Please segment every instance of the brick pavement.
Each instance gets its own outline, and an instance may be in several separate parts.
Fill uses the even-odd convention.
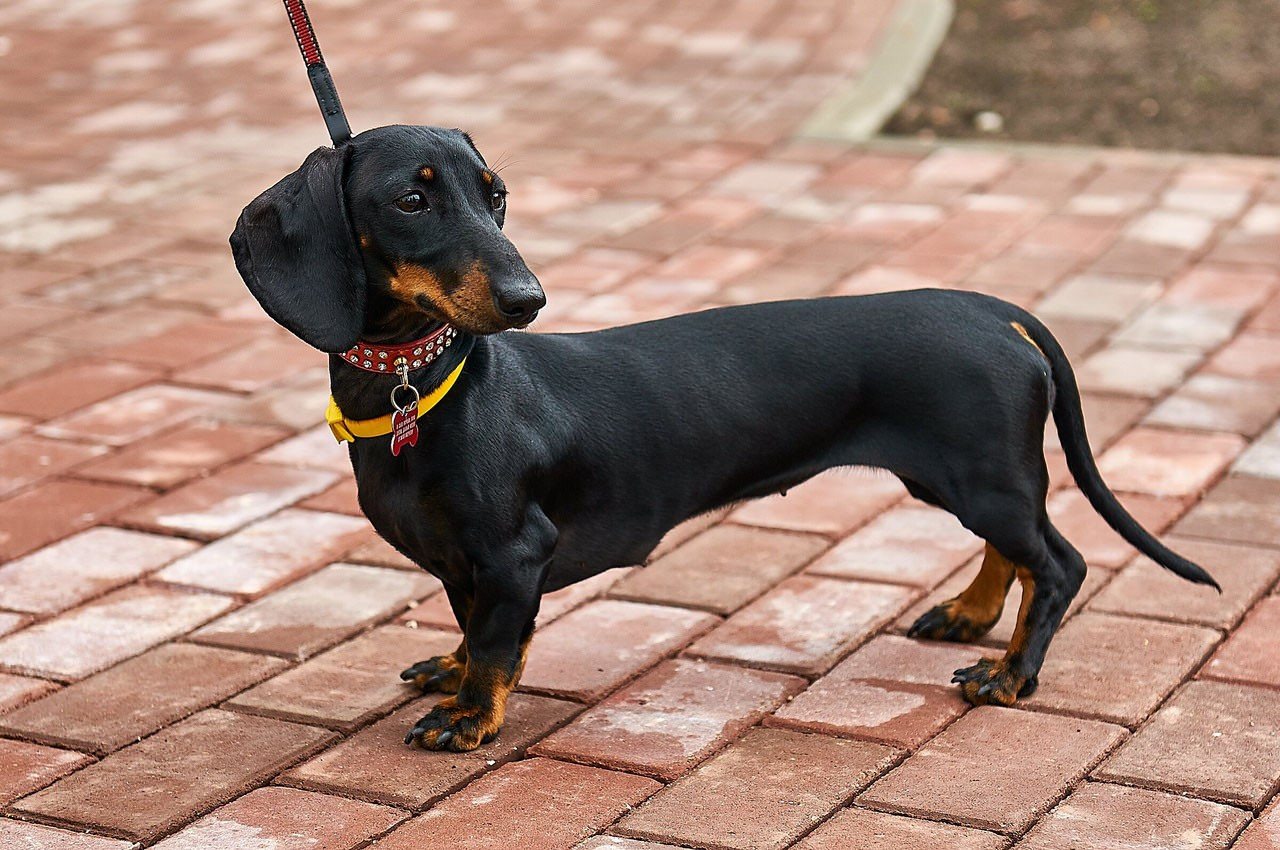
[[[355,127],[421,121],[468,127],[512,187],[510,231],[549,291],[540,329],[587,329],[718,304],[932,285],[983,290],[1038,309],[1076,360],[1095,451],[1129,508],[1223,580],[1223,596],[1169,578],[1108,532],[1072,486],[1049,434],[1053,517],[1086,555],[1092,571],[1047,664],[1040,692],[1014,709],[968,709],[947,679],[985,650],[902,638],[912,616],[970,576],[978,543],[883,474],[841,473],[677,529],[645,570],[605,576],[552,595],[503,736],[473,754],[433,754],[403,747],[401,735],[426,706],[395,678],[409,662],[448,650],[458,638],[438,584],[378,542],[356,510],[344,454],[319,427],[326,391],[325,362],[267,321],[237,279],[224,241],[241,206],[325,139],[279,7],[266,1],[72,3],[18,0],[0,8],[0,303],[0,762],[0,847],[111,850],[158,841],[161,848],[431,846],[563,848],[1058,848],[1277,847],[1280,776],[1280,595],[1280,165],[1270,160],[1039,148],[817,143],[794,136],[817,103],[865,66],[894,0],[462,4],[312,2],[312,11]],[[813,629],[812,613],[832,607],[837,629]],[[1008,616],[984,644],[1008,639]]]

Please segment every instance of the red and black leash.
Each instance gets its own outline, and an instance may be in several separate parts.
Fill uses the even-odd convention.
[[[334,147],[339,147],[351,139],[351,131],[334,83],[322,55],[303,0],[283,0],[290,22],[307,69],[308,75]]]

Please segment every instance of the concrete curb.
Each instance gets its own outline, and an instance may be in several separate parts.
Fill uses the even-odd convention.
[[[817,108],[801,129],[799,135],[805,138],[863,142],[877,134],[881,127],[919,84],[932,58],[948,29],[954,13],[953,0],[901,0],[886,28],[881,45],[856,80],[831,96]]]

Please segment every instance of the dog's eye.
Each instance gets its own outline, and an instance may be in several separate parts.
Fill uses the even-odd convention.
[[[504,209],[506,202],[506,197],[507,193],[504,191],[495,191],[490,195],[491,208],[495,211],[500,211]]]
[[[411,213],[426,209],[426,205],[425,198],[422,193],[414,191],[406,194],[397,199],[394,203],[397,208],[403,212],[407,213]]]

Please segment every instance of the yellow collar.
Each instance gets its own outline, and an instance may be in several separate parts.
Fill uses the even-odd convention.
[[[333,434],[339,442],[352,442],[357,438],[372,438],[390,434],[392,430],[392,414],[365,420],[355,420],[346,418],[331,395],[325,417]],[[442,400],[452,387],[461,373],[466,361],[465,357],[440,385],[430,393],[420,398],[418,405],[417,417],[421,418]]]

